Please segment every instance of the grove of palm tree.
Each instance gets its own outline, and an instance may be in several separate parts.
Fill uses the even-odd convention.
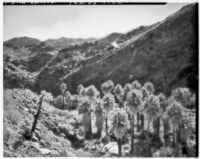
[[[156,94],[153,83],[149,82],[141,84],[136,80],[123,86],[119,84],[114,84],[110,79],[102,84],[101,91],[97,90],[93,85],[86,87],[79,85],[77,89],[77,94],[71,95],[70,93],[62,93],[67,89],[64,83],[61,84],[61,93],[64,98],[60,98],[63,102],[65,109],[77,109],[82,118],[82,126],[79,128],[83,130],[83,138],[92,144],[94,140],[104,144],[116,142],[118,146],[118,156],[140,156],[144,157],[161,156],[177,156],[175,157],[185,156],[185,149],[189,150],[195,147],[194,146],[189,148],[187,145],[188,140],[195,134],[196,127],[191,128],[191,123],[194,122],[187,119],[188,113],[194,113],[195,107],[194,94],[187,88],[178,88],[173,90],[170,96],[166,96],[161,92]],[[72,108],[75,98],[76,100],[76,105]],[[171,150],[168,152],[163,151],[165,148]],[[124,151],[123,147],[127,147],[128,151]],[[183,134],[182,132],[188,132]]]

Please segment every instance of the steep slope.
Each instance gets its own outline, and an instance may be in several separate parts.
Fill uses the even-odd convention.
[[[76,110],[72,111],[64,110],[60,110],[54,107],[45,101],[43,102],[41,112],[39,119],[37,123],[36,129],[32,140],[25,140],[23,137],[24,132],[29,128],[30,129],[34,120],[34,117],[38,109],[39,95],[36,94],[27,89],[6,89],[4,92],[4,116],[3,120],[4,132],[4,157],[68,157],[73,157],[83,155],[78,153],[83,153],[85,152],[83,150],[78,152],[77,149],[83,147],[83,141],[81,137],[78,133],[78,127],[81,123],[81,119]],[[90,155],[88,152],[86,156]]]
[[[193,4],[184,7],[179,11],[153,27],[139,35],[127,41],[126,45],[119,49],[114,54],[97,62],[95,61],[81,68],[77,71],[66,77],[64,80],[68,85],[70,90],[74,92],[76,90],[76,86],[80,84],[86,85],[95,84],[99,88],[101,83],[109,79],[113,80],[116,83],[124,84],[133,80],[136,79],[142,82],[151,81],[154,83],[157,91],[161,90],[168,93],[172,90],[170,89],[180,86],[190,86],[191,89],[191,83],[196,83],[197,79],[196,75],[193,73],[189,73],[185,67],[192,66],[189,70],[195,72],[196,61],[192,60],[197,53],[195,50],[195,41],[196,43],[195,34],[195,7]]]
[[[36,85],[36,90],[44,89],[53,92],[54,90],[59,91],[55,88],[59,87],[59,83],[65,76],[70,74],[77,70],[78,69],[85,66],[86,64],[91,63],[103,57],[107,56],[115,50],[115,48],[110,44],[112,41],[106,43],[106,47],[98,45],[98,41],[94,43],[88,43],[88,42],[78,45],[68,46],[70,47],[61,50],[55,55],[54,55],[49,62],[45,65],[40,72],[40,73],[37,78]]]
[[[114,40],[119,46],[119,48],[107,47],[109,45],[99,48],[98,41],[91,44],[76,46],[72,46],[66,49],[61,50],[48,66],[38,75],[35,87],[36,90],[40,90],[44,89],[51,92],[56,96],[59,92],[59,84],[63,82],[67,83],[70,91],[75,92],[77,85],[82,84],[85,86],[93,84],[100,88],[101,83],[109,79],[113,80],[115,83],[119,83],[123,85],[136,79],[143,83],[151,80],[155,85],[157,92],[162,91],[169,94],[173,88],[181,86],[187,86],[194,90],[196,86],[197,78],[196,72],[197,64],[194,59],[197,57],[197,51],[195,51],[196,42],[195,35],[195,11],[196,13],[195,6],[196,5],[192,4],[184,7],[179,11],[162,21],[149,26],[142,26],[131,31],[126,34],[122,34]],[[73,56],[78,54],[81,56]]]

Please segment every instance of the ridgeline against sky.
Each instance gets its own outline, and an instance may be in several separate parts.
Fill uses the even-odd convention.
[[[47,6],[3,6],[3,25],[4,29],[3,34],[3,41],[16,37],[25,36],[36,38],[41,40],[45,40],[51,38],[69,37],[74,38],[85,38],[94,37],[99,38],[113,32],[119,32],[123,33],[128,31],[141,25],[149,25],[162,20],[171,14],[175,12],[186,4],[180,3],[170,3],[172,4],[160,5],[117,5],[103,6],[105,5],[97,6],[93,5],[89,6],[80,5],[74,6],[67,5],[59,6]]]

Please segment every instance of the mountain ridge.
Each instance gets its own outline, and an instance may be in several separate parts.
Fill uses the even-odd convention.
[[[116,83],[124,84],[133,80],[138,80],[142,83],[148,81],[152,81],[155,85],[157,92],[162,91],[169,94],[171,89],[181,86],[190,86],[193,90],[196,85],[190,83],[195,83],[196,79],[197,79],[194,74],[188,72],[188,70],[195,73],[196,62],[193,60],[196,56],[195,47],[196,41],[194,37],[195,33],[195,7],[194,3],[189,5],[185,6],[180,10],[161,21],[148,26],[141,26],[131,30],[124,34],[118,33],[112,33],[94,42],[86,42],[76,45],[71,45],[66,48],[61,49],[54,53],[47,57],[49,58],[43,57],[45,61],[41,60],[36,66],[32,66],[31,70],[35,71],[39,70],[35,83],[34,90],[39,91],[43,89],[51,92],[56,96],[59,92],[59,85],[62,81],[68,84],[68,89],[74,93],[79,84],[86,86],[93,84],[99,88],[101,83],[109,79],[113,80]],[[40,53],[31,61],[39,61],[36,59],[40,59]],[[43,43],[48,46],[50,46],[45,42]],[[43,51],[47,53],[45,49]]]
[[[194,45],[195,39],[191,36],[195,35],[195,30],[194,21],[195,17],[194,10],[194,5],[190,5],[184,7],[173,15],[169,17],[164,20],[154,28],[154,33],[152,30],[144,36],[142,36],[134,42],[129,43],[109,58],[108,56],[106,60],[99,65],[95,64],[90,67],[81,70],[67,77],[64,81],[70,86],[72,85],[71,91],[75,91],[75,87],[79,84],[88,85],[94,82],[98,89],[101,83],[109,79],[113,80],[115,83],[119,83],[123,84],[131,81],[128,76],[133,75],[134,79],[144,82],[149,80],[156,83],[157,90],[162,90],[164,86],[164,91],[169,93],[171,89],[177,85],[177,81],[176,84],[172,84],[171,80],[167,72],[172,72],[171,75],[173,79],[176,79],[176,74],[174,68],[178,68],[176,69],[177,72],[181,71],[182,67],[177,65],[176,57],[180,60],[180,65],[186,65],[187,61],[186,57],[190,58],[190,54],[194,53],[194,48],[190,48],[190,45]],[[156,64],[153,68],[151,63],[154,56],[165,56],[165,57],[156,59],[159,61],[159,59],[163,61],[166,58],[170,60],[169,62],[164,61],[168,66],[169,70],[164,70],[158,69],[162,66],[160,62]],[[180,79],[177,80],[180,82],[178,85],[181,86],[187,85],[187,83],[182,77],[180,81]],[[127,58],[123,60],[119,67],[117,62],[115,69],[114,69],[113,64],[117,61],[124,58],[123,57]],[[166,46],[166,53],[162,55],[158,53],[162,50],[164,53],[163,49],[159,48],[161,46]],[[131,51],[133,46],[134,52],[138,54],[136,57]],[[163,81],[162,85],[158,86],[158,81],[156,80]],[[186,49],[182,51],[185,57],[181,56],[181,49]],[[102,68],[103,64],[109,65],[107,68],[103,67]],[[143,62],[145,59],[147,63],[141,64],[141,59]],[[106,69],[108,69],[108,76],[105,75]],[[173,65],[175,66],[172,69],[170,65],[170,61],[172,66]],[[147,59],[148,53],[150,54],[150,58]],[[102,77],[102,70],[105,77],[106,78]],[[171,52],[171,57],[167,57]],[[82,72],[87,72],[87,74],[82,74]],[[164,75],[168,79],[164,80]],[[151,47],[155,47],[156,51],[152,51],[155,49]],[[167,34],[171,34],[171,36],[167,36]],[[178,41],[182,39],[182,43]],[[170,89],[166,87],[171,86]],[[112,63],[112,66],[108,64]],[[115,72],[112,72],[113,68]],[[92,77],[89,80],[88,77]],[[162,35],[165,34],[165,37]],[[146,54],[146,57],[143,56]],[[187,78],[186,75],[184,78]],[[183,27],[179,27],[182,25]],[[152,44],[154,43],[158,45]],[[149,45],[147,48],[147,44]],[[184,40],[187,39],[188,41]],[[173,45],[172,40],[174,43]],[[141,44],[143,47],[142,49]],[[147,65],[148,67],[144,66]],[[124,55],[127,54],[127,56]]]

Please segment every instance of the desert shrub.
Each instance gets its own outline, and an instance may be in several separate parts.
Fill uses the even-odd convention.
[[[60,95],[57,96],[57,97],[53,99],[54,106],[57,108],[61,109],[63,106],[63,97]]]
[[[79,96],[78,95],[74,95],[72,96],[71,97],[71,104],[69,110],[76,110],[78,108],[79,100]]]
[[[17,110],[13,109],[9,109],[11,110],[7,111],[7,117],[10,122],[14,125],[17,125],[18,124],[18,120],[19,122],[21,118],[21,113]]]
[[[41,95],[44,95],[44,101],[48,102],[49,103],[53,102],[53,95],[51,93],[44,90],[42,90],[41,93]]]
[[[175,156],[174,149],[170,147],[161,147],[160,149],[156,151],[153,155],[153,157],[174,157]]]
[[[36,148],[32,146],[29,146],[27,150],[27,153],[29,157],[36,157],[41,156],[41,155],[40,151]]]
[[[3,140],[4,142],[8,142],[9,139],[11,135],[11,130],[5,126],[3,126]]]

